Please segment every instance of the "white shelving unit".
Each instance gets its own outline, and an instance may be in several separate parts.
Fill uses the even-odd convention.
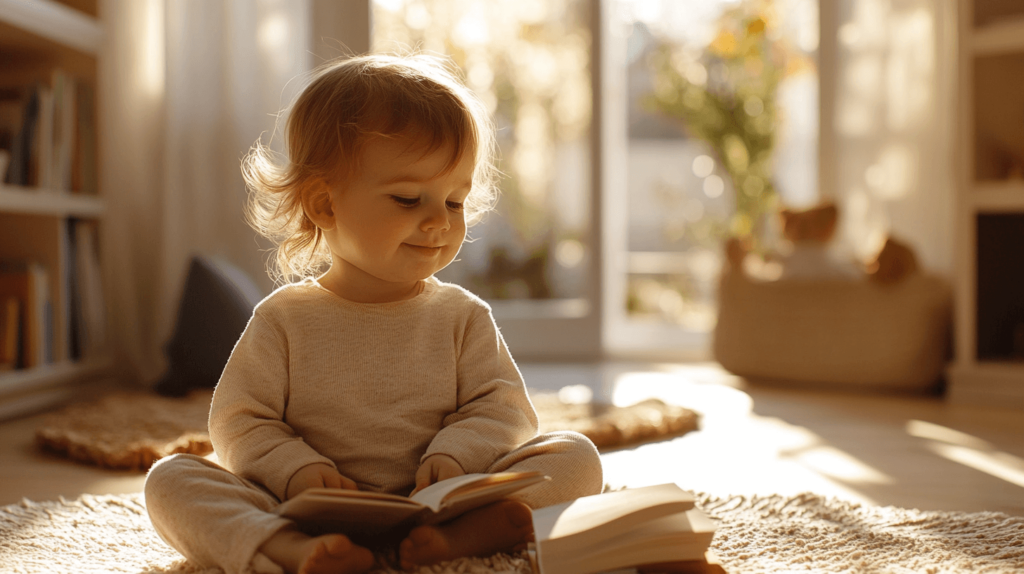
[[[0,371],[0,420],[43,408],[74,397],[90,382],[109,372],[111,361],[106,352],[97,353],[85,360],[72,360],[68,355],[69,320],[67,309],[70,262],[69,242],[66,237],[68,218],[95,222],[101,226],[105,209],[102,196],[0,184],[0,259],[33,261],[43,264],[47,269],[53,316],[53,362],[35,367]],[[80,84],[90,86],[95,94],[98,57],[103,38],[103,27],[96,15],[96,0],[0,0],[0,83],[0,87],[11,88],[47,80],[55,68],[64,71]]]
[[[0,185],[0,213],[11,213],[30,214],[63,218],[71,217],[86,218],[99,218],[104,213],[104,204],[102,198],[57,191]]]
[[[982,0],[960,0],[959,63],[957,231],[956,235],[957,281],[955,360],[949,371],[949,400],[956,402],[983,404],[1024,409],[1024,318],[1014,319],[1017,307],[1024,309],[1024,286],[1014,285],[1016,276],[1024,276],[1024,85],[1024,2],[1016,9],[1005,3],[993,3]],[[997,235],[987,228],[998,221]],[[1000,274],[1007,273],[993,282],[993,270]]]

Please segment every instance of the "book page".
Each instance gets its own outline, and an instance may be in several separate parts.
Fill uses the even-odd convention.
[[[440,523],[460,515],[473,509],[501,500],[514,493],[527,487],[550,479],[539,472],[534,473],[504,473],[491,475],[486,479],[477,483],[466,484],[449,493],[443,500],[440,508],[433,516],[425,517],[425,523]]]
[[[548,478],[538,472],[518,473],[490,473],[477,473],[464,475],[438,482],[416,493],[411,499],[437,512],[449,502],[459,499],[466,500],[475,499],[480,493],[491,492],[503,492],[499,498]]]
[[[279,515],[294,520],[301,525],[310,525],[346,533],[379,533],[403,523],[433,523],[442,522],[472,509],[501,499],[514,492],[549,478],[537,472],[523,473],[469,474],[439,482],[424,489],[411,498],[383,493],[342,489],[312,488],[281,504],[274,511]]]
[[[572,546],[571,555],[594,555],[617,552],[632,548],[641,550],[663,546],[676,549],[680,552],[686,552],[690,547],[699,548],[701,555],[710,544],[717,527],[700,509],[695,508],[690,510],[656,518],[634,526],[624,532],[618,532],[609,538],[600,536],[582,537]],[[680,556],[670,558],[676,560],[697,559]]]
[[[636,525],[625,531],[618,530],[614,531],[597,529],[577,537],[571,546],[553,547],[547,542],[540,542],[538,546],[538,557],[542,571],[569,574],[600,572],[613,569],[651,563],[693,561],[701,560],[710,545],[716,528],[713,522],[699,509],[694,509],[661,517]]]
[[[601,528],[621,532],[648,520],[688,510],[694,507],[694,500],[691,493],[684,491],[674,484],[664,484],[656,486],[618,491],[580,498],[572,502],[540,509],[534,512],[535,535],[538,543],[545,543],[550,547],[570,544],[573,538],[586,536],[587,531]]]

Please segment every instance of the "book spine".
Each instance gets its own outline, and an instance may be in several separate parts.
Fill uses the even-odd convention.
[[[18,299],[20,311],[18,344],[19,352],[16,368],[30,368],[40,366],[52,361],[53,355],[54,334],[53,309],[50,300],[50,292],[48,274],[45,268],[40,264],[32,262],[0,262],[0,300],[5,301],[12,298]]]
[[[35,151],[32,164],[30,185],[45,189],[53,186],[54,182],[52,181],[54,116],[54,97],[53,90],[47,86],[40,86],[38,90],[39,102],[39,120],[37,126],[37,134],[35,140]]]
[[[33,153],[36,148],[35,139],[36,139],[39,110],[39,95],[37,89],[31,89],[27,97],[23,107],[21,122],[11,148],[11,158],[10,163],[5,181],[13,185],[25,186],[29,184]]]
[[[91,222],[78,221],[76,226],[75,243],[76,262],[75,266],[81,312],[82,326],[80,337],[81,355],[85,359],[101,355],[106,344],[106,309],[103,294],[102,278],[98,257],[95,225]]]
[[[48,273],[42,265],[33,262],[29,267],[31,298],[30,308],[31,316],[29,337],[32,352],[28,366],[32,367],[44,365],[52,361],[53,321],[52,307],[49,296]]]
[[[21,321],[21,303],[16,297],[6,296],[0,303],[0,371],[13,369],[19,365],[19,357],[21,333],[20,325]]]
[[[85,83],[76,85],[76,135],[74,157],[74,167],[72,173],[72,189],[83,194],[94,195],[98,194],[97,157],[97,146],[95,122],[95,106],[92,87]]]
[[[2,89],[1,103],[7,107],[0,119],[0,147],[9,150],[10,155],[6,172],[0,171],[1,181],[10,185],[95,194],[97,190],[97,160],[94,95],[91,87],[60,68],[54,68],[50,74],[50,83]],[[16,119],[12,118],[14,108],[18,110]]]

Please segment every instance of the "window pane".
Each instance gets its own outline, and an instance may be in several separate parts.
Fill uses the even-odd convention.
[[[774,215],[780,201],[795,208],[817,202],[817,79],[814,62],[818,39],[817,2],[813,0],[709,0],[701,2],[675,2],[651,0],[617,0],[615,14],[627,35],[625,60],[628,91],[628,222],[625,314],[629,321],[675,324],[683,331],[708,333],[714,326],[717,279],[722,262],[722,241],[731,234],[753,234],[763,248],[771,248],[775,236]]]
[[[503,177],[497,212],[469,231],[472,241],[464,245],[458,260],[439,274],[440,279],[456,282],[489,299],[528,299],[578,298],[584,295],[591,252],[586,238],[590,225],[590,150],[591,98],[589,4],[586,0],[375,0],[373,4],[373,50],[378,51],[425,50],[450,55],[462,70],[467,84],[491,109],[498,131]]]

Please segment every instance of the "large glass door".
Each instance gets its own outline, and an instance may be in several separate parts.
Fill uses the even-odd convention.
[[[605,225],[616,236],[605,239],[618,250],[605,274],[605,348],[612,355],[689,359],[706,358],[717,312],[717,281],[723,261],[723,241],[731,235],[754,235],[767,250],[777,235],[774,214],[780,206],[803,207],[817,202],[818,85],[815,60],[818,44],[818,0],[710,0],[679,2],[655,0],[608,0],[605,39],[609,72],[623,88],[608,93],[617,100],[609,105],[607,123],[618,124],[616,150],[607,159],[617,162],[616,184],[608,186],[608,215],[619,219]]]

